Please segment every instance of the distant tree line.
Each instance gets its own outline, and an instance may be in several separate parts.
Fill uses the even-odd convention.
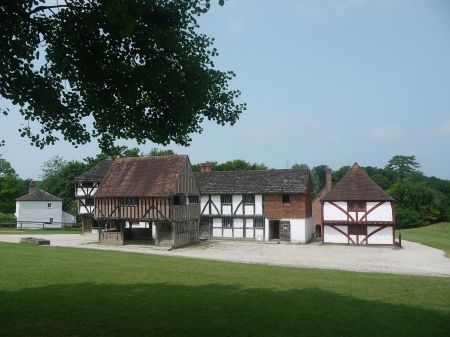
[[[428,177],[418,170],[421,166],[416,161],[415,156],[402,156],[398,155],[391,158],[384,168],[368,166],[362,168],[374,181],[396,200],[396,217],[397,227],[402,228],[419,226],[430,223],[450,220],[450,180],[444,180],[434,177]],[[138,148],[129,148],[125,146],[114,146],[107,153],[103,152],[93,157],[87,157],[80,161],[66,161],[58,156],[51,158],[42,165],[40,180],[36,183],[38,188],[63,199],[63,210],[72,214],[77,215],[77,201],[75,197],[75,187],[72,180],[110,156],[115,157],[157,156],[174,155],[174,150],[153,148],[148,153],[144,153]],[[0,157],[0,214],[11,214],[15,212],[15,199],[27,194],[30,179],[20,179],[16,172],[6,160]],[[213,171],[269,170],[264,163],[251,163],[241,159],[224,162],[210,161]],[[310,169],[314,198],[325,186],[327,165],[319,165]],[[332,178],[333,186],[337,184],[349,170],[351,166],[344,166],[333,172]],[[310,168],[307,164],[296,164],[290,168],[295,169]],[[200,163],[192,165],[194,172],[200,172]]]

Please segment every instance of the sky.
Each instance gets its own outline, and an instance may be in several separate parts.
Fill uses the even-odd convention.
[[[193,164],[209,161],[225,162],[236,159],[266,164],[270,168],[280,169],[303,163],[312,168],[319,165],[327,165],[334,170],[357,163],[361,166],[384,167],[394,155],[415,156],[426,176],[450,180],[450,0],[228,0],[222,8],[217,0],[212,0],[211,11],[199,18],[200,32],[214,38],[219,54],[214,60],[216,68],[223,71],[233,70],[236,74],[229,87],[240,90],[242,94],[237,102],[247,102],[247,108],[234,126],[203,122],[203,133],[192,135],[192,143],[188,148],[171,144],[164,149],[173,149],[177,154],[187,154]],[[41,150],[30,145],[28,138],[21,138],[18,130],[25,122],[18,110],[5,99],[0,99],[0,107],[10,107],[10,116],[0,116],[0,139],[6,140],[6,146],[0,148],[1,157],[9,161],[21,178],[39,179],[43,163],[56,155],[68,160],[79,160],[100,153],[96,140],[77,149],[64,140]],[[123,140],[115,144],[140,148],[145,154],[155,147],[164,148],[151,142],[138,146],[133,140]]]

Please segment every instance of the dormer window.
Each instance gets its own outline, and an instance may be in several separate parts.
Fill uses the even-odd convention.
[[[287,204],[290,203],[290,195],[288,194],[282,194],[282,202],[283,204]]]
[[[348,205],[348,211],[351,212],[356,212],[356,211],[360,212],[364,212],[366,209],[366,203],[364,202],[349,202]]]
[[[52,204],[50,203],[48,203],[47,206],[47,208],[52,208]]]
[[[93,182],[82,182],[82,187],[92,188],[93,186]]]

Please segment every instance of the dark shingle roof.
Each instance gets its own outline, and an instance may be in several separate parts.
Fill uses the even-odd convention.
[[[327,194],[320,200],[325,201],[347,201],[351,200],[372,201],[393,201],[394,199],[388,194],[363,171],[359,165],[355,163],[337,185]]]
[[[181,170],[188,156],[172,155],[174,156],[148,157],[120,158],[116,159],[93,196],[97,197],[166,197],[170,195],[179,176]]]
[[[37,190],[29,194],[16,199],[16,201],[60,201],[64,200],[44,191],[37,189]]]
[[[259,193],[263,194],[286,193],[306,193],[310,174],[309,169],[287,169],[283,170],[268,170],[246,171],[220,171],[195,173],[196,179],[202,194],[218,194],[247,193],[252,194]]]
[[[98,164],[89,170],[73,180],[73,182],[82,182],[101,181],[105,176],[111,167],[114,161],[114,159],[110,157],[108,157],[108,158]]]

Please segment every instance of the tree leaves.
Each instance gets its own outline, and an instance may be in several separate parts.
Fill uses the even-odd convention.
[[[76,146],[98,138],[102,150],[110,149],[116,139],[135,139],[140,145],[149,140],[155,143],[166,145],[171,142],[187,146],[191,140],[190,134],[202,131],[201,123],[205,117],[221,125],[234,124],[246,108],[245,104],[236,104],[235,100],[241,93],[237,90],[229,90],[228,83],[236,74],[215,70],[212,58],[219,54],[212,47],[214,40],[194,31],[198,27],[195,16],[208,11],[210,1],[190,0],[179,1],[99,0],[95,1],[73,0],[59,5],[51,11],[38,9],[39,2],[24,0],[18,4],[10,0],[0,4],[0,61],[3,66],[0,70],[0,95],[20,106],[20,112],[26,120],[36,120],[42,125],[38,131],[26,126],[20,130],[22,136],[30,138],[32,144],[41,148],[58,140],[56,131],[60,132],[65,140]],[[36,69],[36,61],[43,47],[45,51],[46,61]],[[88,116],[93,117],[93,131],[89,132],[84,124]]]

